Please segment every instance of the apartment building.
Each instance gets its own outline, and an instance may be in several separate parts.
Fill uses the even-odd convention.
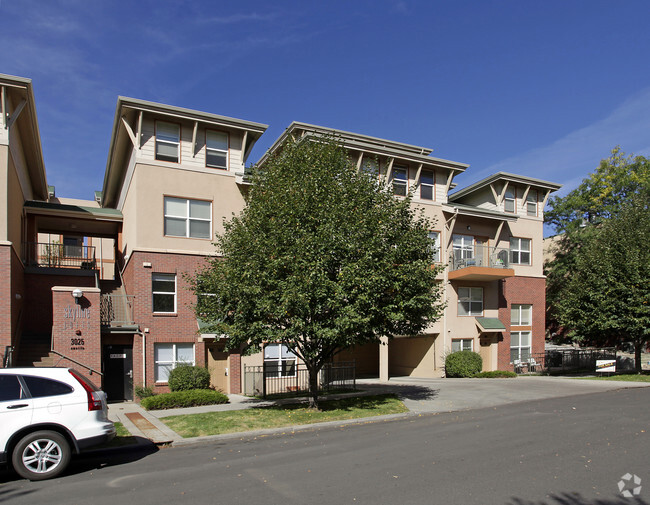
[[[225,351],[225,336],[204,333],[204,324],[193,314],[189,277],[216,253],[211,238],[222,229],[222,220],[242,210],[249,183],[244,170],[252,148],[267,128],[263,124],[124,97],[118,98],[102,189],[88,202],[58,198],[46,180],[30,79],[0,75],[3,113],[0,135],[0,171],[7,182],[0,196],[0,269],[12,282],[4,284],[0,307],[0,352],[15,363],[68,363],[101,374],[104,389],[115,399],[132,399],[134,385],[151,385],[163,392],[169,371],[182,361],[209,367],[214,386],[231,393],[242,392],[244,367],[270,362],[295,363],[295,356],[274,343],[252,357]],[[542,271],[543,207],[550,194],[561,186],[546,181],[504,173],[497,174],[457,191],[453,178],[469,168],[466,164],[435,158],[427,148],[294,122],[268,150],[274,152],[290,139],[336,134],[359,170],[371,169],[392,183],[397,199],[413,191],[413,203],[436,223],[430,234],[436,243],[434,260],[448,265],[441,276],[447,304],[443,317],[417,336],[405,336],[341,352],[337,360],[355,359],[359,375],[443,377],[444,356],[453,350],[472,349],[482,354],[485,370],[518,368],[527,364],[544,346],[544,279]]]

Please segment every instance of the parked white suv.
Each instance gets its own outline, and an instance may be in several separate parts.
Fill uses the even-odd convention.
[[[72,454],[110,440],[115,436],[115,427],[107,416],[106,395],[89,380],[78,372],[68,368],[0,368],[0,465],[11,462],[18,475],[31,480],[41,480],[57,476],[65,469],[69,462]]]

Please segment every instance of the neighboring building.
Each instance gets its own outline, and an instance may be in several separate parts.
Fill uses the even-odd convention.
[[[209,367],[213,384],[226,392],[241,392],[244,366],[266,363],[277,364],[279,375],[295,366],[295,358],[280,345],[268,345],[264,352],[245,357],[224,351],[224,336],[204,334],[191,308],[195,297],[188,288],[188,278],[216,254],[211,238],[222,229],[222,220],[242,210],[248,183],[244,167],[252,148],[267,125],[128,98],[118,100],[102,190],[89,202],[56,198],[53,188],[47,186],[31,86],[28,79],[0,75],[3,115],[0,136],[0,168],[7,182],[0,196],[0,266],[10,282],[4,284],[0,308],[0,353],[12,354],[14,362],[71,363],[103,373],[103,384],[112,399],[132,398],[134,385],[147,384],[164,391],[168,372],[179,362],[189,362]],[[549,194],[560,185],[501,172],[449,195],[455,176],[467,169],[467,165],[430,156],[430,149],[294,122],[269,150],[279,149],[289,138],[336,134],[360,170],[372,170],[391,181],[398,196],[414,189],[413,203],[437,223],[430,233],[437,243],[433,261],[449,264],[439,280],[445,284],[446,308],[443,317],[420,335],[397,338],[384,345],[372,344],[342,352],[337,360],[355,359],[359,375],[442,377],[445,354],[457,349],[471,349],[481,353],[485,370],[510,369],[544,350],[544,279],[542,271],[542,211]]]

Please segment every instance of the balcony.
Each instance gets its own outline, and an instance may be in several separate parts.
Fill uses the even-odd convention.
[[[66,245],[59,243],[42,243],[30,242],[28,243],[23,243],[23,258],[26,267],[47,268],[55,268],[89,270],[96,269],[95,246],[71,245]]]
[[[135,326],[133,315],[134,295],[101,294],[100,323],[102,327],[106,328],[117,329],[125,327],[130,328]]]
[[[449,260],[449,280],[489,281],[502,279],[515,276],[514,271],[510,266],[509,261],[510,254],[509,249],[483,246],[479,245],[474,245],[453,249],[452,253]]]

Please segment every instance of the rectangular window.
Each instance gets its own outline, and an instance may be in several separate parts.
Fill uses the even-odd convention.
[[[432,231],[428,234],[430,240],[432,241],[431,248],[433,262],[437,263],[441,263],[441,257],[440,236],[440,232]]]
[[[531,244],[531,240],[522,238],[510,238],[510,264],[519,264],[528,265],[530,264],[531,256],[530,250]]]
[[[515,332],[511,332],[510,360],[513,364],[515,361],[526,362],[529,360],[531,353],[531,331],[517,331]]]
[[[434,172],[431,170],[422,170],[420,176],[420,198],[426,200],[434,200]]]
[[[287,348],[287,346],[279,344],[267,344],[264,348],[264,365],[267,378],[268,377],[295,377],[296,373],[296,355]]]
[[[176,313],[176,274],[158,273],[152,273],[152,304],[154,313]]]
[[[361,167],[361,171],[375,178],[379,177],[379,164],[377,159],[369,157],[364,156],[362,160]]]
[[[216,131],[206,130],[206,166],[212,168],[227,169],[229,138],[228,133]]]
[[[527,215],[532,216],[537,216],[537,206],[538,196],[536,190],[529,190],[526,199]]]
[[[465,351],[473,351],[473,339],[452,339],[452,349],[451,347],[452,352]]]
[[[171,197],[164,197],[164,234],[168,236],[209,239],[211,238],[211,215],[212,217],[211,201],[195,200]]]
[[[516,208],[515,195],[514,191],[512,189],[508,188],[505,193],[504,200],[504,212],[514,213]]]
[[[463,259],[470,259],[474,257],[474,237],[467,235],[454,234],[452,238],[452,244],[454,259],[458,260]]]
[[[477,287],[458,287],[458,316],[481,316],[483,313],[483,288]]]
[[[178,163],[179,162],[180,140],[180,125],[161,121],[156,121],[155,142],[155,156],[156,160],[166,161]]]
[[[177,366],[182,364],[195,365],[195,359],[194,344],[190,343],[154,343],[155,375],[155,382],[168,382],[169,372]]]
[[[511,326],[532,326],[532,305],[514,304],[511,307]]]
[[[392,181],[392,185],[394,194],[400,196],[406,196],[407,192],[407,174],[408,172],[407,167],[399,166],[393,166],[391,177]]]

